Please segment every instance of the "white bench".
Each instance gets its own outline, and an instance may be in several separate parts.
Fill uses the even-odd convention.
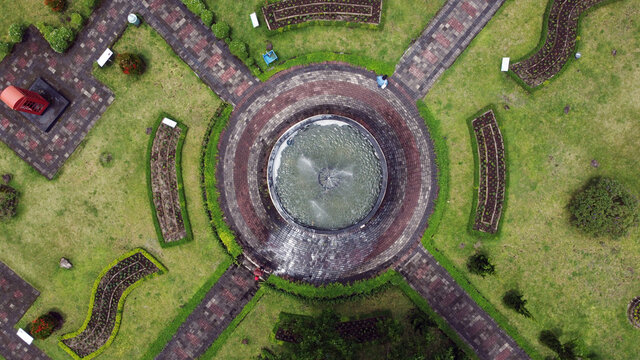
[[[26,331],[21,328],[17,330],[17,336],[21,338],[27,345],[31,345],[33,341],[33,337],[30,336]]]
[[[259,22],[256,13],[254,12],[255,13],[251,13],[250,16],[253,27],[254,28],[258,27],[259,26]]]
[[[165,117],[164,119],[163,117],[162,123],[174,129],[177,124],[177,122]]]
[[[508,57],[504,57],[502,58],[501,71],[504,72],[508,72],[509,68],[510,58]]]
[[[103,67],[110,59],[113,54],[113,51],[108,48],[107,48],[98,59],[97,62],[100,67]]]

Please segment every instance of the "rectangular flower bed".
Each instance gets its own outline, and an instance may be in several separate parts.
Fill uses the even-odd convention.
[[[478,186],[478,200],[476,206],[475,217],[472,229],[487,233],[496,233],[502,212],[504,198],[506,178],[506,169],[503,139],[494,114],[491,110],[486,112],[471,122],[477,146],[479,179]]]
[[[83,325],[78,331],[62,336],[59,345],[75,359],[90,359],[100,354],[113,340],[118,330],[126,296],[143,280],[166,272],[165,268],[149,254],[142,249],[137,249],[124,255],[105,268],[94,284],[89,307],[89,314]]]
[[[148,182],[150,190],[152,212],[159,240],[162,245],[174,245],[182,241],[186,241],[192,238],[181,175],[181,157],[182,147],[187,130],[185,125],[177,123],[172,128],[173,122],[162,122],[166,115],[162,115],[154,131],[150,145],[150,154],[148,173]]]
[[[379,24],[381,19],[382,0],[283,0],[268,5],[262,8],[263,14],[269,30],[273,30],[310,21],[342,21],[358,23]]]
[[[544,19],[546,32],[546,37],[544,42],[533,55],[512,65],[512,71],[529,87],[536,87],[559,73],[572,55],[576,43],[579,17],[588,9],[607,0],[550,0],[549,7]]]

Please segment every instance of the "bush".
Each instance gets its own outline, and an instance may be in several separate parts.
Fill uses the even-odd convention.
[[[70,23],[71,28],[77,31],[81,29],[83,24],[84,20],[81,14],[73,12],[70,17],[71,18]]]
[[[9,36],[11,42],[15,43],[19,43],[22,42],[23,37],[25,29],[24,25],[17,23],[13,23],[15,24],[10,25],[8,32]]]
[[[145,71],[146,65],[143,60],[139,55],[130,53],[125,53],[117,55],[116,60],[123,73],[129,75],[140,75]]]
[[[230,32],[230,28],[228,24],[224,22],[218,22],[212,26],[212,30],[215,36],[219,39],[224,40],[228,38],[229,38]]]
[[[513,309],[520,314],[526,317],[530,318],[531,316],[530,312],[526,309],[526,305],[527,301],[523,297],[523,295],[517,290],[513,289],[506,292],[503,297],[503,304],[508,307]]]
[[[487,275],[491,275],[495,273],[495,265],[491,264],[486,254],[482,253],[477,253],[471,256],[470,256],[467,262],[467,267],[470,272],[474,274],[479,275],[483,277]]]
[[[0,58],[6,55],[10,52],[12,48],[12,44],[10,43],[0,41]]]
[[[75,36],[74,32],[70,29],[66,27],[62,26],[57,28],[52,28],[52,30],[46,34],[43,34],[45,38],[49,43],[53,50],[59,53],[64,53],[69,47],[73,43]]]
[[[0,220],[7,220],[15,216],[17,212],[17,208],[19,200],[19,192],[13,188],[7,185],[0,185]]]
[[[571,222],[582,231],[593,236],[601,236],[609,234],[613,237],[619,237],[627,234],[628,230],[638,224],[638,200],[629,193],[620,183],[613,179],[597,177],[591,180],[586,187],[577,193],[569,204],[569,210],[571,214]]]
[[[204,24],[209,27],[212,26],[214,17],[213,11],[206,9],[201,12],[200,17]]]
[[[39,339],[46,339],[59,327],[61,319],[57,316],[50,312],[37,318],[31,323],[29,328],[29,332],[34,338]]]
[[[247,51],[247,47],[245,43],[241,41],[237,40],[232,40],[229,45],[229,49],[231,53],[242,60],[248,59],[249,55]]]
[[[201,15],[203,11],[207,10],[206,6],[202,0],[182,0],[182,1],[187,7],[190,11],[199,16]]]
[[[63,11],[66,5],[66,0],[44,0],[45,5],[47,5],[51,10],[55,12],[59,12]]]
[[[81,0],[81,5],[86,8],[90,10],[92,10],[98,6],[100,1],[101,0]]]

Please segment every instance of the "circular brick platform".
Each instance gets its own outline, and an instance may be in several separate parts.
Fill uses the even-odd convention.
[[[374,276],[387,268],[414,245],[418,244],[426,226],[437,191],[435,163],[431,141],[423,120],[419,115],[413,101],[393,82],[384,90],[378,88],[373,73],[342,64],[320,64],[312,66],[293,68],[278,74],[267,82],[257,87],[237,104],[220,144],[220,155],[217,172],[221,205],[229,225],[234,230],[246,256],[276,275],[312,283],[345,282]],[[266,171],[269,154],[276,141],[289,127],[310,116],[330,113],[352,118],[366,128],[378,142],[387,160],[388,182],[386,194],[375,215],[362,227],[329,234],[304,230],[282,219],[271,202],[268,191]]]

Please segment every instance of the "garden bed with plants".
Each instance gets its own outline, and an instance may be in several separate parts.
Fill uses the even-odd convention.
[[[376,316],[356,320],[344,321],[335,323],[334,329],[339,336],[345,340],[356,343],[364,343],[380,339],[384,335],[380,333],[379,323],[390,318],[388,314],[384,315]],[[275,339],[281,341],[293,343],[300,343],[301,337],[294,329],[298,326],[308,326],[307,322],[312,322],[312,317],[301,315],[297,315],[285,313],[281,313],[280,318],[275,331]]]
[[[269,30],[274,30],[285,27],[311,21],[340,21],[378,25],[381,20],[382,0],[281,0],[267,5],[262,8],[263,14]]]
[[[181,174],[181,155],[182,147],[187,130],[186,126],[179,123],[173,128],[165,124],[160,120],[153,135],[150,152],[150,164],[148,177],[152,200],[152,205],[157,233],[161,244],[165,245],[170,244],[174,245],[178,242],[191,239],[191,231],[186,208],[186,203]]]
[[[101,274],[94,285],[87,319],[83,325],[78,331],[63,336],[59,345],[75,359],[89,359],[95,357],[112,342],[118,330],[125,297],[143,280],[163,273],[167,270],[143,249],[136,249],[110,264]]]
[[[640,330],[640,297],[635,297],[629,304],[627,312],[628,319],[634,327],[639,328]]]
[[[535,88],[559,73],[571,56],[576,44],[579,18],[585,11],[592,7],[609,0],[551,0],[543,23],[543,38],[546,31],[546,39],[531,56],[512,65],[511,69],[527,86]]]
[[[506,178],[506,168],[503,139],[494,114],[491,109],[475,119],[471,122],[477,145],[479,178],[478,189],[478,196],[473,226],[473,230],[489,233],[496,234],[503,207]]]

